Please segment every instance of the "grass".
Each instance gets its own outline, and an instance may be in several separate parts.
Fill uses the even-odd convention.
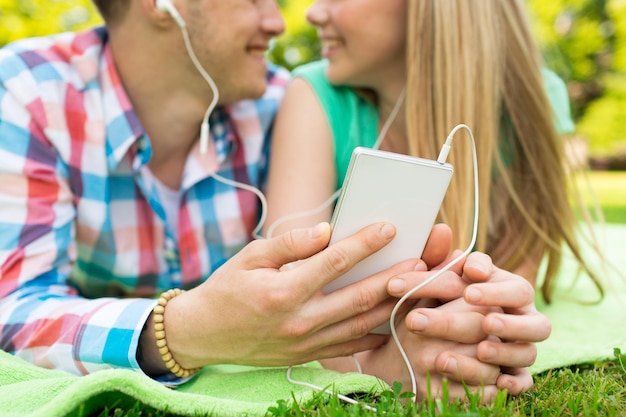
[[[532,390],[516,398],[509,398],[502,391],[491,405],[481,405],[478,396],[471,397],[470,401],[465,403],[428,401],[422,404],[402,403],[396,392],[390,391],[382,394],[375,404],[377,412],[368,411],[359,406],[347,406],[338,402],[335,398],[325,401],[320,398],[313,399],[305,404],[292,404],[287,406],[283,403],[271,409],[268,415],[275,416],[370,416],[380,415],[395,416],[436,416],[441,417],[454,416],[626,416],[626,370],[624,366],[625,357],[617,350],[615,361],[549,371],[536,377],[535,386]]]
[[[303,405],[293,405],[283,410],[278,408],[270,410],[272,416],[294,416],[303,415],[369,416],[379,415],[396,416],[577,416],[621,416],[626,414],[626,371],[623,364],[626,357],[617,352],[615,361],[564,369],[552,370],[536,377],[535,386],[532,390],[516,398],[509,398],[502,392],[491,405],[481,405],[478,397],[474,396],[468,403],[454,402],[450,403],[430,401],[422,404],[401,403],[395,392],[383,393],[376,404],[378,413],[368,411],[358,406],[343,406],[334,400],[321,404],[314,404],[315,400]],[[346,410],[342,415],[338,409]]]
[[[552,416],[561,417],[626,416],[626,354],[615,348],[615,359],[609,361],[551,370],[535,376],[535,386],[528,392],[513,398],[501,392],[492,404],[482,405],[477,396],[471,396],[468,402],[429,401],[417,404],[405,400],[398,387],[374,397],[361,398],[363,403],[374,405],[378,412],[369,411],[361,405],[349,405],[336,398],[321,394],[304,403],[280,401],[266,412],[268,417],[306,416],[325,416],[348,417],[380,416],[475,417],[490,416],[511,417]],[[610,223],[626,223],[626,172],[595,171],[588,174],[588,183],[596,196],[585,194],[586,202],[590,204],[595,198],[601,207],[606,221]],[[94,415],[100,417],[166,417],[167,413],[142,408],[139,404],[129,408],[114,405]],[[576,178],[585,190],[587,180],[579,174]],[[78,415],[85,415],[79,410]]]
[[[606,223],[626,223],[626,171],[590,171],[587,176],[581,174],[577,174],[576,178],[578,185],[582,192],[584,201],[589,205],[593,205],[594,198],[601,207]]]
[[[413,416],[418,417],[485,417],[489,416],[512,417],[550,416],[561,417],[626,416],[626,356],[616,350],[615,360],[548,371],[535,377],[535,386],[529,391],[517,397],[508,397],[504,392],[500,392],[492,404],[482,405],[477,395],[471,396],[469,401],[462,403],[455,401],[428,401],[417,404],[405,399],[398,389],[383,392],[375,397],[367,396],[359,399],[364,403],[376,407],[377,411],[370,411],[362,405],[348,405],[336,397],[320,394],[303,403],[280,401],[267,411],[266,417],[294,417],[319,416],[352,417],[382,416],[395,417]],[[89,414],[90,416],[107,417],[165,417],[170,415],[165,413],[143,408],[138,404],[131,408],[126,408],[113,406],[104,410],[99,414]]]

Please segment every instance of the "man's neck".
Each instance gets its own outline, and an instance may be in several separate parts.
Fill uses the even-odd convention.
[[[185,74],[181,73],[181,61],[189,59],[184,50],[177,47],[182,41],[171,34],[160,33],[158,38],[152,38],[149,43],[141,29],[136,29],[130,26],[118,28],[110,37],[112,53],[119,75],[136,114],[149,137],[152,145],[152,157],[150,165],[156,176],[163,180],[160,174],[163,168],[168,167],[169,176],[182,176],[182,168],[191,148],[198,139],[201,123],[210,101],[210,92],[200,77],[189,71]],[[162,49],[169,49],[175,52],[166,59],[157,58],[164,56]],[[168,185],[178,182],[165,180]],[[198,94],[199,91],[203,93],[206,88],[208,94]]]

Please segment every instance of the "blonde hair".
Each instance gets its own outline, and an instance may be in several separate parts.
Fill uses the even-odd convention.
[[[547,259],[542,294],[548,303],[554,290],[555,277],[561,262],[563,244],[567,245],[584,268],[575,233],[576,217],[568,200],[564,140],[555,130],[553,111],[546,94],[541,73],[542,63],[521,0],[410,0],[408,4],[407,83],[407,125],[410,154],[435,159],[449,131],[460,122],[471,127],[476,141],[479,165],[480,211],[477,249],[491,255],[496,265],[508,270],[515,270],[530,260],[536,261],[544,254]],[[464,247],[470,239],[473,207],[473,175],[469,142],[457,138],[449,160],[455,167],[455,176],[442,207],[440,220],[450,225],[455,233],[455,247]],[[601,286],[594,274],[588,271],[600,291]]]

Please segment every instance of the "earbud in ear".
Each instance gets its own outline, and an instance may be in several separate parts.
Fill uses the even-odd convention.
[[[186,26],[185,22],[178,12],[174,5],[172,4],[170,0],[156,0],[155,6],[160,10],[170,14],[173,19],[174,19],[178,26],[182,28]]]

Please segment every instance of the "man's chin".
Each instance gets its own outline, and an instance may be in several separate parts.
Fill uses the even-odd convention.
[[[267,89],[267,85],[264,85],[263,88],[259,89],[255,92],[251,94],[250,98],[253,99],[260,99],[265,93]]]
[[[245,92],[242,91],[239,95],[239,98],[235,101],[250,99],[260,99],[265,93],[268,85],[264,82],[259,84],[258,86],[250,86],[250,88],[247,88]]]

